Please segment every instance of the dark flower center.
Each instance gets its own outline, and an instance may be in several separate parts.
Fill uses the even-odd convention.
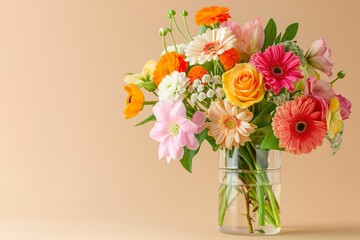
[[[132,95],[131,94],[128,98],[128,103],[130,104],[132,99]]]
[[[282,69],[278,67],[274,67],[273,70],[274,73],[277,74],[281,74],[282,73]]]
[[[302,133],[306,131],[307,127],[307,124],[304,122],[298,122],[295,127],[295,128],[298,133]]]

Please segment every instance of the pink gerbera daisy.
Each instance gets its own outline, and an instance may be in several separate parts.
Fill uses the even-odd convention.
[[[279,93],[283,87],[287,89],[291,92],[295,91],[294,90],[294,82],[300,81],[298,80],[304,77],[303,76],[299,67],[301,64],[300,60],[292,51],[285,52],[284,45],[276,45],[269,47],[262,53],[260,52],[252,56],[251,61],[256,68],[262,73],[265,80],[265,85],[266,89],[274,91],[275,95]]]
[[[327,129],[326,124],[322,119],[321,114],[322,114],[321,109],[314,99],[304,96],[300,97],[296,97],[293,101],[285,102],[282,106],[277,107],[275,116],[274,116],[272,124],[275,136],[279,138],[280,142],[280,147],[284,147],[285,151],[296,154],[308,153],[322,144],[322,142],[325,137]]]

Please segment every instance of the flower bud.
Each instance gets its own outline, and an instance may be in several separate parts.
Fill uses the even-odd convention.
[[[172,18],[176,13],[175,10],[169,10],[168,13],[168,18]]]
[[[167,28],[160,28],[159,32],[160,36],[166,36],[168,31]]]
[[[346,73],[342,70],[338,72],[337,75],[338,78],[343,79],[346,75]]]
[[[184,17],[188,16],[188,12],[186,10],[182,10],[181,12],[181,16],[185,16]]]

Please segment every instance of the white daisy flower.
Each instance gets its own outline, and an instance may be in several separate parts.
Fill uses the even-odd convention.
[[[205,33],[204,33],[193,38],[195,39],[189,43],[185,49],[186,61],[190,62],[190,65],[199,64],[203,64],[209,61],[218,60],[219,56],[228,50],[232,48],[237,40],[228,27],[221,27],[212,30],[208,28]]]
[[[158,87],[159,91],[158,92],[159,98],[160,100],[164,100],[170,103],[172,103],[178,100],[183,98],[185,94],[187,86],[189,85],[189,78],[186,77],[186,73],[182,72],[180,73],[176,71],[175,71],[170,75],[166,75],[166,76],[159,85]]]

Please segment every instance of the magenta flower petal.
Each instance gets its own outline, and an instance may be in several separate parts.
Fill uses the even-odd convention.
[[[343,120],[348,119],[351,113],[351,109],[352,105],[350,101],[341,95],[336,95],[339,101],[341,110],[341,115]]]
[[[264,78],[265,82],[265,86],[267,90],[272,90],[276,95],[280,92],[283,87],[292,92],[294,91],[294,83],[300,80],[303,76],[299,68],[301,64],[300,60],[295,54],[290,51],[285,53],[285,49],[284,45],[274,45],[269,47],[262,53],[257,53],[252,56],[251,61],[255,66],[262,74]]]

